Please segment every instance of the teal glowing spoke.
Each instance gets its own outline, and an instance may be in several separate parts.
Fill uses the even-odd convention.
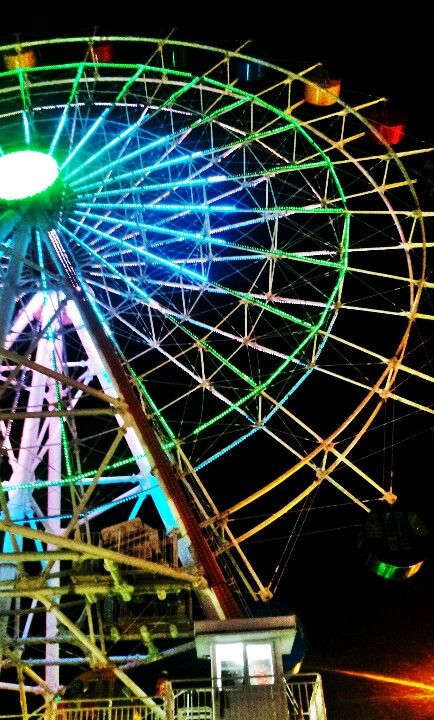
[[[202,156],[205,157],[206,153],[199,152],[197,153],[185,154],[180,157],[164,161],[160,161],[152,165],[130,171],[121,175],[110,177],[102,181],[95,183],[81,186],[78,182],[71,184],[74,189],[79,192],[83,189],[87,190],[100,188],[101,182],[104,187],[110,184],[118,182],[125,182],[137,177],[142,177],[158,170],[173,168],[177,166],[187,164],[197,159]],[[122,162],[128,156],[123,156],[119,162]]]
[[[110,112],[110,108],[106,108],[93,124],[88,130],[78,143],[74,146],[72,150],[67,156],[60,168],[62,171],[65,167],[89,140],[91,138],[108,116]]]
[[[286,119],[286,124],[272,129],[248,133],[234,141],[196,153],[195,156],[205,157],[210,154],[218,156],[226,152],[240,148],[254,140],[259,141],[288,131],[288,125],[294,126],[282,112],[282,116]],[[190,132],[198,126],[209,122],[222,114],[234,109],[243,104],[251,98],[247,93],[244,98],[221,109],[216,110],[205,117],[165,138],[171,140],[177,137],[182,138],[186,132]],[[149,146],[145,146],[104,167],[94,171],[95,175],[113,168],[114,164],[118,164],[134,158],[142,154],[148,150]],[[136,173],[148,174],[155,170],[167,167],[178,162],[165,161],[143,168]],[[332,168],[332,164],[329,158],[322,153],[320,153],[324,158],[322,162],[304,163],[305,169],[323,167]],[[120,181],[135,176],[134,172],[135,171],[108,179],[104,184]],[[100,182],[83,185],[77,181],[71,185],[86,190],[100,187]],[[84,180],[89,180],[94,174],[88,174]],[[293,163],[293,169],[297,169]]]
[[[78,67],[69,98],[65,105],[49,148],[49,153],[53,154],[62,131],[67,119],[71,106],[75,99],[80,83],[84,70],[84,62]]]
[[[123,218],[122,221],[122,225],[126,227],[141,231],[152,231],[158,234],[185,239],[195,240],[195,241],[208,239],[203,234],[199,233],[184,232],[184,231],[168,228],[161,227],[157,225],[149,225],[145,223],[129,221]],[[102,221],[117,226],[120,222],[120,220],[109,216],[105,217],[91,212],[85,212],[85,218],[100,222]],[[83,215],[82,212],[75,211],[75,215]]]
[[[42,249],[42,245],[41,236],[39,230],[35,230],[35,235],[37,251],[38,262],[41,270],[41,284],[45,299],[44,302],[46,302],[48,297],[47,292],[48,283],[47,282],[47,274],[45,269],[43,256]]]
[[[262,216],[284,216],[285,214],[308,213],[329,215],[327,214],[337,215],[345,213],[344,209],[338,208],[322,207],[320,203],[311,204],[306,206],[287,206],[259,207],[245,208],[234,205],[221,205],[215,204],[211,201],[208,203],[197,204],[181,203],[177,204],[171,203],[124,203],[120,206],[122,210],[151,210],[161,212],[168,212],[179,211],[205,213],[221,213],[258,214]],[[107,209],[114,210],[119,206],[108,203],[92,202],[92,209]],[[77,202],[76,207],[88,208],[90,203]]]
[[[146,120],[155,118],[156,112],[150,115],[147,107],[139,119],[128,127],[116,137],[101,147],[101,148],[68,174],[65,179],[69,181],[71,177],[78,173],[82,173],[83,169],[88,165],[95,162],[101,156],[113,148],[122,141],[133,134],[144,125]],[[193,87],[198,81],[200,77],[195,77],[188,83],[176,91],[159,107],[158,112],[160,112],[164,109],[172,104],[183,94]],[[116,161],[107,164],[103,167],[86,176],[88,178],[100,173],[103,171],[106,172],[111,169],[119,163],[124,162],[124,159],[117,159]],[[154,149],[171,138],[164,137],[160,138],[154,142],[147,145],[146,148],[140,148],[145,152]],[[135,156],[135,154],[130,155],[125,157],[128,160]]]
[[[123,131],[114,138],[101,147],[102,148],[88,158],[64,177],[68,181],[74,174],[81,172],[87,165],[96,161],[99,157],[108,152],[118,145],[118,144],[131,137],[143,124],[143,120],[146,116],[148,110],[145,109],[138,120],[134,123],[130,125]],[[102,169],[105,172],[107,172],[107,167],[105,164]]]
[[[225,360],[225,358],[207,342],[191,332],[186,325],[187,322],[197,327],[201,327],[209,332],[217,331],[208,324],[199,321],[190,317],[186,318],[180,313],[176,313],[171,310],[164,310],[165,315],[185,333],[189,335],[195,342],[204,348],[239,377],[249,384],[256,386],[253,380],[234,365]],[[242,293],[226,288],[220,284],[214,283],[215,286],[234,296],[243,300],[249,300],[251,304],[256,305],[262,309],[278,315],[295,324],[299,325],[312,332],[312,330],[316,331],[321,324],[321,322],[316,326],[301,320],[290,314],[272,307],[267,303],[259,300],[248,293]],[[105,261],[99,254],[92,250],[88,250],[96,257],[99,257],[103,264],[107,267],[124,282],[131,288],[135,286],[133,283],[123,275],[115,270],[112,265]],[[151,300],[151,297],[140,288],[136,287],[135,289],[138,295],[146,302],[151,302],[153,307],[157,308],[162,311],[161,305]],[[84,247],[87,247],[79,241],[78,238],[64,228],[61,228],[71,237]],[[325,310],[328,311],[331,301],[326,306]],[[301,343],[299,347],[302,347],[304,343]],[[239,341],[241,347],[241,338]]]
[[[172,182],[157,182],[145,185],[141,184],[133,187],[135,194],[143,194],[155,191],[179,189],[187,187],[188,188],[208,186],[223,182],[233,182],[234,179],[241,179],[245,176],[223,175],[214,175],[208,178],[203,178],[179,179],[176,183]],[[125,188],[121,188],[110,190],[101,190],[98,194],[98,198],[115,197],[125,193]],[[90,198],[89,199],[95,198],[94,193],[80,192],[78,196],[82,199]]]
[[[127,250],[136,254],[144,260],[150,260],[154,263],[160,266],[166,267],[175,272],[192,280],[196,280],[201,286],[208,280],[202,275],[186,268],[172,261],[166,259],[124,240],[120,240],[101,231],[97,228],[86,228],[93,232],[97,236],[109,241],[112,247],[113,253],[118,245],[117,253]],[[71,223],[80,228],[86,226],[81,222],[75,221],[71,219]],[[83,242],[81,247],[88,247]],[[100,250],[97,255],[101,257]]]
[[[230,175],[212,175],[207,178],[197,178],[194,176],[190,179],[178,179],[176,183],[170,182],[157,182],[147,185],[141,184],[134,188],[135,195],[154,191],[179,189],[185,187],[192,187],[211,186],[219,183],[236,182],[241,181],[245,186],[249,187],[248,179],[253,181],[260,177],[265,178],[288,172],[302,171],[329,167],[327,162],[321,161],[320,162],[304,163],[295,164],[291,163],[287,165],[261,169],[261,171],[252,172],[248,172],[241,174],[234,173]],[[109,190],[103,190],[97,193],[99,198],[117,196],[125,192],[124,188]],[[85,197],[93,198],[95,194],[91,193],[81,192],[80,197],[84,199]]]
[[[272,306],[269,303],[260,301],[250,294],[234,290],[210,279],[206,282],[213,286],[225,290],[228,295],[232,295],[243,301],[249,301],[252,305],[256,305],[291,322],[308,329],[312,328],[311,324],[299,319],[292,315]],[[157,230],[154,226],[148,226],[131,222],[123,221],[123,225],[140,228],[144,230]],[[90,213],[86,216],[92,219],[103,219],[107,222],[116,224],[119,222],[111,218],[104,218]],[[179,231],[179,235],[184,238],[190,238],[189,234],[186,234]],[[77,227],[83,226],[83,222],[76,222]],[[192,238],[197,240],[197,234],[191,234]],[[84,243],[80,243],[83,247],[87,247]],[[179,266],[175,265],[179,273]],[[74,236],[78,241],[78,237]]]
[[[126,203],[122,202],[122,206],[111,203],[92,202],[92,209],[108,210],[106,209],[114,210],[118,209],[125,210],[150,210],[160,212],[184,211],[205,213],[210,212],[232,213],[239,212],[264,212],[260,209],[256,210],[240,209],[233,205],[214,205],[211,203],[192,204],[186,203],[172,204],[174,203]],[[82,208],[88,208],[90,203],[81,202],[77,202],[76,206]]]
[[[260,248],[253,246],[248,246],[229,242],[220,238],[213,236],[204,235],[200,233],[191,233],[174,229],[153,225],[130,221],[122,219],[122,225],[140,231],[153,231],[158,234],[166,235],[184,240],[191,240],[196,243],[202,241],[214,245],[240,250],[244,250],[248,253],[257,254]],[[263,258],[267,257],[286,258],[321,266],[339,269],[342,263],[338,263],[308,256],[302,253],[292,253],[268,248],[263,250]],[[106,222],[113,225],[118,225],[121,220],[110,217],[102,216],[88,212],[85,218]],[[84,226],[83,222],[78,222],[75,224]],[[112,237],[107,235],[107,239],[112,240]],[[93,233],[95,228],[91,228]],[[331,251],[322,251],[328,253]],[[83,214],[76,212],[76,214]]]
[[[96,259],[98,263],[103,265],[112,272],[113,277],[116,277],[128,286],[128,288],[134,291],[138,298],[144,302],[149,304],[156,309],[161,310],[160,305],[153,300],[150,295],[143,290],[139,285],[135,283],[128,277],[116,270],[111,263],[107,261],[97,252],[84,243],[75,235],[59,222],[59,228],[82,248]]]
[[[93,202],[91,205],[92,209],[109,210],[149,210],[161,212],[185,211],[202,213],[213,212],[232,213],[239,212],[238,207],[231,205],[220,205],[216,206],[209,203],[191,204],[155,203],[124,203],[120,204]],[[89,203],[81,202],[77,202],[76,206],[82,208],[89,208]],[[249,212],[247,209],[245,212]]]
[[[163,145],[166,145],[172,138],[170,134],[156,139],[135,151],[117,158],[111,162],[105,164],[88,174],[75,180],[71,181],[70,185],[79,191],[84,188],[97,188],[103,181],[106,185],[108,180],[100,181],[92,184],[87,184],[88,180],[102,174],[106,174],[116,167],[132,160]],[[116,176],[116,179],[121,179],[132,177],[131,172],[120,176]],[[141,169],[142,174],[145,171]]]
[[[189,125],[182,128],[143,146],[129,154],[115,160],[77,180],[71,182],[71,186],[75,188],[83,188],[88,189],[94,187],[98,187],[99,183],[82,185],[86,182],[93,177],[111,170],[118,165],[131,161],[165,143],[172,142],[177,139],[182,142],[184,136],[202,125],[208,124],[212,118],[212,115],[200,118]],[[218,110],[218,114],[222,114],[230,111],[245,103],[245,98]],[[164,163],[159,164],[146,168],[142,168],[143,175],[159,167],[167,167]],[[199,152],[191,154],[198,157],[204,153]],[[117,179],[121,179],[125,176],[116,176]]]
[[[143,72],[145,66],[141,65],[132,76],[132,77],[128,79],[112,103],[108,108],[104,109],[102,113],[91,126],[81,139],[68,155],[61,166],[62,171],[71,161],[79,151],[88,141],[94,134],[102,123],[106,120],[113,109],[122,99],[128,91],[132,84],[134,84]]]

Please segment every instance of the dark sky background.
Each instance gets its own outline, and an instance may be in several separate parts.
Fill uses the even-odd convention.
[[[36,11],[19,9],[0,30],[0,39],[3,43],[44,37],[95,33],[163,37],[176,28],[173,37],[212,44],[232,50],[249,38],[253,41],[245,51],[295,70],[319,61],[342,78],[342,86],[391,98],[408,115],[408,132],[427,141],[434,140],[432,97],[433,52],[434,40],[431,17],[425,17],[422,3],[376,9],[376,3],[339,5],[335,3],[295,10],[290,3],[263,5],[255,11],[251,4],[237,2],[194,6],[185,3],[174,6],[163,2],[160,17],[145,2],[123,12],[120,3],[110,11],[101,5],[71,4]],[[280,590],[281,599],[295,608],[309,638],[304,670],[322,673],[329,720],[434,720],[434,576],[432,551],[419,574],[404,582],[384,581],[371,574],[356,551],[357,526],[339,530],[334,527],[300,537]],[[418,502],[432,520],[433,480],[433,440],[427,423],[427,431],[397,454],[397,461],[403,463],[414,486]],[[431,690],[378,679],[364,679],[343,672],[379,675],[432,686]],[[258,554],[262,559],[268,548],[258,547]]]
[[[416,0],[404,12],[394,8],[384,7],[379,3],[354,7],[345,3],[335,2],[324,7],[306,9],[302,3],[268,3],[256,11],[251,4],[224,0],[218,3],[165,2],[159,11],[158,3],[136,3],[124,11],[121,5],[98,2],[57,4],[45,3],[36,7],[8,6],[8,21],[1,22],[0,37],[2,42],[69,35],[111,34],[165,37],[171,33],[174,38],[212,44],[232,50],[248,40],[252,41],[244,51],[297,70],[304,64],[321,61],[332,71],[338,72],[344,88],[347,81],[359,89],[380,95],[385,94],[415,108],[425,117],[427,127],[432,125],[430,106],[430,81],[432,74],[432,25],[425,4]]]
[[[217,3],[165,2],[160,11],[157,3],[137,3],[124,11],[120,4],[99,2],[58,4],[46,3],[34,7],[8,6],[8,20],[0,26],[0,42],[6,43],[35,38],[111,34],[174,38],[213,45],[233,50],[249,40],[243,51],[296,71],[320,61],[330,73],[341,79],[343,93],[346,87],[376,96],[386,96],[392,105],[401,108],[408,117],[407,132],[428,139],[434,137],[431,103],[432,53],[432,25],[424,3],[417,0],[404,11],[378,3],[355,7],[337,1],[326,7],[306,8],[303,3],[269,3],[257,10],[249,3],[224,0]]]

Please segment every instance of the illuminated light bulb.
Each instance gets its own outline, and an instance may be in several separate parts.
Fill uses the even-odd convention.
[[[0,157],[0,199],[6,201],[20,200],[33,197],[45,191],[53,185],[59,176],[59,168],[53,157],[39,151],[29,150],[22,150],[9,153]]]

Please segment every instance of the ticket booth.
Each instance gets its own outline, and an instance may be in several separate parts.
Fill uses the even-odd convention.
[[[297,631],[296,619],[295,615],[221,620],[204,620],[195,623],[195,644],[198,658],[210,658],[214,708],[213,717],[223,720],[283,720],[290,717],[290,704],[284,674],[282,656],[290,654]]]

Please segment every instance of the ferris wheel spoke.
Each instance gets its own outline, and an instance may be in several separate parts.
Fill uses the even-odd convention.
[[[354,463],[351,460],[345,453],[341,452],[335,443],[331,443],[326,446],[324,454],[324,459],[328,454],[336,457],[341,462],[348,466],[357,475],[362,479],[378,490],[381,495],[385,490],[374,479]],[[322,443],[325,438],[321,437],[310,425],[306,424],[300,416],[293,413],[284,405],[280,404],[271,396],[267,393],[264,393],[264,397],[275,407],[277,411],[288,417],[290,421],[307,433],[316,441]],[[366,508],[366,505],[349,492],[345,487],[335,481],[324,469],[323,462],[321,465],[308,462],[309,466],[314,470],[317,476],[321,476],[333,484],[353,501]],[[287,446],[293,456],[302,459],[302,454],[293,447]],[[268,433],[271,433],[271,429],[264,425],[262,429]],[[281,438],[274,436],[279,443],[287,443]]]
[[[287,131],[288,120],[284,126],[268,131],[245,133],[240,134],[240,131],[232,126],[224,126],[226,131],[241,136],[237,140],[218,146],[212,145],[208,150],[204,149],[185,156],[164,162],[165,152],[156,165],[143,166],[140,170],[121,175],[115,175],[105,182],[105,185],[114,182],[124,181],[133,177],[137,174],[148,176],[150,173],[182,163],[188,165],[188,161],[206,157],[211,154],[213,158],[213,164],[226,157],[228,153],[233,152],[252,140],[263,143],[265,139]],[[237,108],[250,98],[246,98],[219,109],[204,118],[195,121],[180,130],[158,139],[119,159],[110,164],[96,170],[84,178],[86,185],[78,181],[72,181],[71,185],[76,190],[84,190],[99,189],[100,182],[90,184],[86,182],[95,175],[110,170],[117,165],[136,158],[168,141],[178,140],[176,144],[169,146],[171,151],[184,141],[185,137],[200,126],[207,125],[221,115]],[[270,148],[266,147],[269,151],[283,159],[280,155]],[[324,155],[325,166],[329,167],[329,162]],[[318,165],[318,162],[312,164]]]
[[[73,81],[71,91],[68,100],[65,104],[61,115],[53,136],[49,149],[49,154],[52,155],[55,151],[62,132],[67,122],[71,107],[75,101],[83,74],[85,69],[85,64],[82,63],[78,66],[76,75]]]
[[[106,121],[110,113],[123,98],[127,93],[131,85],[133,85],[142,74],[145,68],[142,64],[124,84],[111,105],[104,109],[103,111],[91,125],[74,147],[71,150],[59,168],[63,170],[72,160],[82,148],[96,132],[102,123]]]
[[[318,213],[322,215],[341,215],[346,211],[341,208],[331,208],[323,209],[319,203],[303,206],[282,206],[247,208],[238,207],[235,205],[226,205],[214,204],[219,201],[214,199],[207,203],[198,204],[180,203],[176,205],[172,203],[167,203],[159,202],[154,204],[122,202],[122,206],[112,203],[92,202],[92,209],[105,210],[103,209],[114,210],[122,207],[122,210],[149,210],[160,213],[171,212],[178,210],[184,215],[192,212],[200,214],[214,213],[229,214],[248,214],[259,215],[263,218],[279,216],[284,218],[286,214],[292,215],[299,213],[313,214]],[[88,203],[84,202],[77,202],[76,207],[85,208],[89,207]],[[257,219],[255,218],[251,220],[242,224],[256,223]],[[180,216],[169,217],[169,220],[175,219]],[[240,188],[236,188],[234,192],[240,192]],[[219,233],[220,227],[213,231]]]
[[[299,172],[303,170],[314,170],[323,169],[328,167],[328,162],[322,160],[311,163],[291,163],[281,166],[274,166],[267,168],[262,168],[254,172],[247,172],[240,174],[232,173],[229,175],[223,174],[202,178],[197,177],[198,171],[197,170],[188,177],[169,182],[154,182],[150,184],[141,184],[133,187],[135,194],[145,194],[152,191],[170,190],[173,191],[184,187],[191,188],[207,186],[214,186],[219,183],[231,183],[242,182],[247,187],[246,183],[251,183],[252,188],[258,179],[263,179],[280,174],[292,172]],[[122,196],[125,191],[124,187],[111,190],[101,190],[98,194],[98,198]],[[84,200],[94,198],[94,193],[80,192],[79,196]],[[203,172],[202,167],[199,172]],[[212,165],[206,168],[210,169]]]
[[[242,99],[217,110],[209,116],[192,121],[190,125],[184,126],[180,129],[158,138],[154,139],[136,150],[101,167],[96,169],[82,178],[71,181],[71,185],[75,190],[97,188],[99,183],[89,183],[88,181],[104,172],[110,171],[118,166],[137,159],[146,153],[166,145],[168,149],[163,154],[158,163],[148,166],[143,166],[140,171],[142,175],[147,175],[156,170],[181,163],[185,163],[197,157],[204,157],[210,153],[227,151],[235,147],[235,143],[219,148],[192,153],[176,159],[163,162],[166,153],[172,151],[183,143],[184,139],[194,130],[209,123],[214,117],[232,111],[245,103],[247,99]],[[112,177],[110,182],[122,180],[134,176],[139,173],[132,171],[131,173]],[[196,77],[192,81],[192,87],[197,81]]]
[[[224,511],[224,515],[228,516],[237,512],[254,502],[276,488],[284,482],[302,467],[308,465],[320,453],[327,452],[330,441],[336,437],[342,428],[338,428],[333,434],[333,438],[328,438],[321,440],[319,444],[309,453],[305,456],[300,458],[298,463],[291,467],[267,485]],[[317,488],[324,478],[324,475],[329,475],[330,470],[328,469],[321,473],[321,477],[317,478],[303,489],[296,497],[276,512],[271,515],[268,519],[237,538],[240,543],[255,534],[268,525],[274,522],[280,517],[285,514],[305,497]],[[383,488],[376,483],[372,481],[372,484],[383,493]],[[354,446],[358,436],[352,439],[350,446]],[[332,464],[331,468],[335,468],[339,458]],[[209,522],[215,521],[215,518],[211,518]],[[348,419],[344,425],[348,426]],[[361,402],[364,405],[366,401]]]
[[[234,364],[228,361],[210,345],[210,343],[203,340],[196,335],[189,331],[185,324],[185,320],[181,314],[179,314],[179,320],[176,322],[175,315],[171,309],[165,311],[170,318],[171,322],[181,329],[183,333],[189,335],[194,342],[204,349],[220,362],[228,368],[235,374],[242,379],[255,387],[257,387],[253,380],[249,378],[245,372],[236,368]],[[151,298],[138,288],[134,288],[137,296],[143,295],[143,300],[149,302],[161,311],[162,307],[152,302]],[[208,330],[209,332],[214,331],[214,328],[198,321],[190,321],[194,326],[198,326]],[[132,286],[131,282],[127,280],[127,285]],[[294,317],[284,314],[288,319]],[[109,265],[111,272],[113,272],[113,267]],[[121,277],[124,282],[125,280],[118,272],[117,274]],[[64,229],[68,235],[70,233],[64,227]],[[288,358],[284,361],[287,365]],[[240,341],[239,345],[241,348],[242,344]]]
[[[119,241],[115,238],[95,228],[90,228],[97,236],[112,242],[111,253],[117,245],[121,248],[117,251],[121,253],[128,252],[133,253],[145,261],[150,261],[155,263],[191,280],[196,280],[201,288],[206,280],[204,275],[189,269],[177,263],[171,261],[130,243],[124,240]],[[83,243],[77,236],[72,234],[67,228],[62,226],[62,230],[68,234],[71,238],[75,239],[78,245],[97,258],[98,256],[103,257],[100,249],[98,249],[98,253],[90,248],[88,244]],[[77,228],[86,227],[84,222],[71,221]],[[109,263],[108,266],[115,267]],[[128,282],[127,277],[124,281]]]
[[[107,179],[101,180],[95,183],[78,184],[74,189],[76,192],[80,192],[94,190],[116,183],[122,183],[129,182],[134,178],[148,177],[150,174],[164,170],[170,170],[173,168],[188,166],[191,161],[197,161],[199,157],[204,157],[214,151],[210,150],[207,154],[206,151],[201,152],[196,155],[186,153],[180,157],[173,158],[168,160],[162,160],[170,151],[170,147],[166,153],[163,153],[162,158],[153,164],[144,166],[119,175],[110,175]],[[126,155],[122,157],[122,161],[131,159]],[[179,140],[186,136],[184,132]],[[142,149],[136,153],[142,155]]]
[[[138,120],[130,125],[118,135],[107,143],[95,153],[82,162],[79,166],[75,167],[66,177],[68,180],[76,174],[82,172],[87,165],[95,162],[103,155],[113,150],[118,145],[121,143],[125,144],[138,129],[142,127],[148,113],[147,107],[141,114]],[[106,173],[112,169],[108,166],[103,166],[101,171]],[[119,157],[119,162],[121,162],[122,155],[120,152]]]
[[[120,143],[135,133],[149,121],[154,120],[157,115],[169,107],[185,93],[189,91],[198,81],[199,77],[193,77],[190,82],[175,91],[158,109],[151,113],[149,111],[149,107],[145,109],[138,120],[130,125],[116,137],[104,145],[95,153],[65,176],[70,182],[70,178],[79,173],[81,174],[85,167],[93,163],[106,153],[110,151]],[[149,151],[175,138],[169,135],[154,141],[140,150],[144,152]],[[120,163],[125,162],[137,157],[135,153],[105,165],[103,169],[104,172],[111,170]],[[116,98],[115,103],[119,103],[129,88],[128,86],[121,95]],[[101,172],[101,169],[94,171],[86,176],[87,179],[93,177]],[[134,78],[134,83],[137,79],[138,78]]]
[[[239,299],[248,301],[253,305],[266,310],[271,313],[277,314],[282,317],[309,330],[314,328],[312,324],[283,311],[258,298],[253,293],[237,291],[216,282],[210,284]],[[146,251],[123,242],[122,246],[148,259],[154,259],[158,265],[165,266],[173,270],[180,275],[185,275],[187,278],[196,280],[203,285],[204,283],[208,284],[209,280],[202,275],[190,270],[179,263],[173,263],[160,257],[154,256]],[[77,235],[72,234],[64,225],[60,228],[79,245],[96,258],[101,256],[87,245],[84,245]],[[148,226],[127,221],[123,221],[123,224],[134,228],[138,227],[144,230],[153,230],[156,226]],[[174,230],[175,236],[180,236],[186,239],[191,235],[193,240],[197,242],[196,234],[189,234]],[[120,278],[127,284],[132,283],[129,279],[117,271],[115,271],[116,275]],[[141,288],[139,292],[145,300],[150,300],[150,296]],[[117,224],[117,220],[113,218],[104,218],[105,222]],[[92,219],[98,219],[101,217],[92,213],[88,215]],[[114,271],[114,267],[111,263],[106,265]],[[81,227],[84,224],[72,221],[76,225]],[[94,230],[96,234],[101,235],[102,231]],[[106,233],[101,236],[107,237]]]

